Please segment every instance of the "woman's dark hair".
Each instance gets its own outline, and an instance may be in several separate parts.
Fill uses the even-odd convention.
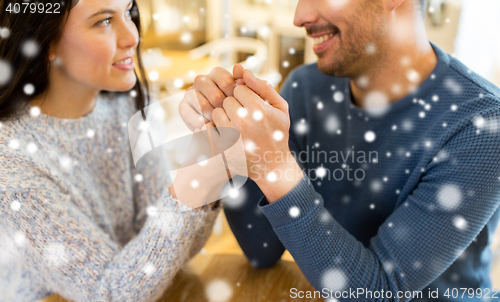
[[[41,2],[36,1],[36,6],[43,5],[45,9],[51,6],[53,12],[58,5],[60,5],[59,13],[38,12],[38,7],[35,13],[30,12],[29,4],[35,4],[35,2],[26,2],[22,0],[0,0],[0,120],[16,117],[28,104],[30,99],[44,92],[48,86],[50,65],[49,56],[49,50],[51,43],[57,42],[60,38],[71,9],[79,0],[48,0]],[[136,109],[141,110],[149,104],[149,92],[148,85],[141,59],[140,46],[140,41],[137,50],[138,67],[139,75],[136,84],[132,89],[136,91]],[[136,1],[134,0],[131,11],[132,19],[141,34],[139,13]],[[35,87],[33,95],[26,95],[24,88],[27,83],[31,84]],[[28,54],[30,47],[32,55],[27,55],[23,48],[28,47]],[[27,9],[23,12],[27,3]]]

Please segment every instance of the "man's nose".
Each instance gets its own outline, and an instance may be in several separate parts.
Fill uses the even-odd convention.
[[[298,27],[302,27],[313,24],[318,21],[319,17],[316,11],[315,5],[317,4],[318,0],[299,0],[295,12],[294,21],[294,25]]]

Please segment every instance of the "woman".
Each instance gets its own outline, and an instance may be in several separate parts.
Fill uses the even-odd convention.
[[[25,2],[17,1],[21,10],[16,13],[7,11],[15,8],[11,2],[1,0],[0,27],[0,121],[0,285],[0,301],[35,301],[54,293],[75,301],[153,301],[161,295],[185,261],[191,258],[205,243],[219,210],[219,205],[184,211],[169,193],[167,177],[158,162],[150,160],[139,169],[132,165],[126,123],[132,115],[146,105],[148,97],[147,86],[140,60],[139,45],[140,23],[136,0],[117,0],[47,1],[37,4],[36,12],[23,11]],[[138,64],[141,82],[134,71],[134,55]],[[59,13],[54,12],[59,5]]]

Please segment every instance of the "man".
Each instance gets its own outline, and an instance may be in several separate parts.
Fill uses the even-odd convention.
[[[428,41],[424,26],[426,2],[418,0],[372,0],[338,1],[299,0],[293,24],[305,28],[309,37],[315,39],[314,50],[318,58],[317,63],[298,68],[289,75],[279,95],[263,81],[236,65],[232,76],[220,68],[197,78],[194,85],[205,122],[212,120],[217,127],[233,127],[240,131],[246,146],[250,180],[235,202],[227,197],[225,213],[240,246],[255,267],[266,267],[279,260],[285,248],[290,252],[306,277],[323,296],[341,301],[490,301],[496,301],[489,274],[492,257],[490,245],[500,216],[500,90],[469,70],[461,63]],[[204,120],[187,118],[190,107],[184,103],[180,107],[192,129],[201,129]]]

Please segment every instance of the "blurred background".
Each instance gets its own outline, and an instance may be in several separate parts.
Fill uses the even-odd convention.
[[[230,69],[235,63],[242,63],[255,74],[269,81],[277,89],[290,71],[299,65],[314,62],[316,58],[312,50],[312,40],[307,38],[305,30],[294,26],[293,19],[297,0],[138,0],[143,28],[142,42],[145,67],[156,98],[160,100],[181,93],[192,84],[196,74],[207,74],[214,66],[220,66]],[[500,17],[500,0],[430,0],[426,21],[427,30],[429,39],[447,52],[453,55],[474,71],[500,87]],[[230,231],[222,212],[215,226],[213,234],[202,253],[242,253]],[[494,279],[494,287],[500,288],[500,234],[498,230],[496,238],[493,242],[493,248],[496,254],[492,275]],[[165,102],[167,120],[177,112],[177,102]],[[288,260],[293,260],[287,252],[283,257]]]

